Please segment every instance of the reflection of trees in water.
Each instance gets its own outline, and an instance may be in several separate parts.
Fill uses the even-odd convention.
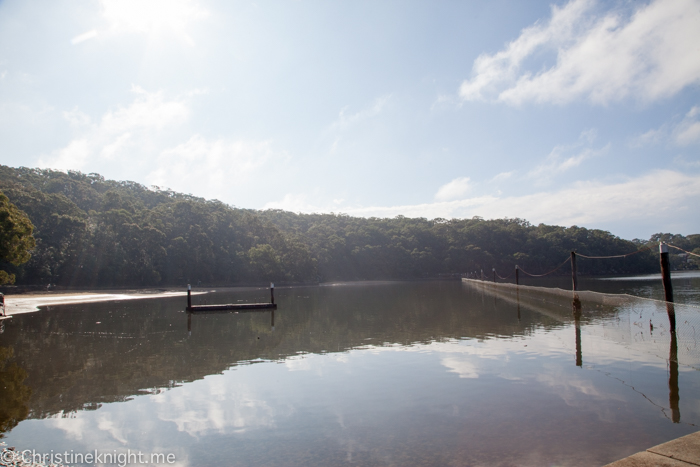
[[[44,418],[58,413],[93,409],[104,403],[128,400],[135,395],[153,393],[224,371],[233,366],[257,360],[281,360],[300,353],[342,352],[367,345],[429,343],[438,340],[529,334],[536,326],[552,324],[532,321],[534,316],[525,310],[519,323],[508,303],[490,304],[484,313],[479,294],[466,293],[458,282],[437,282],[337,287],[315,287],[279,290],[280,309],[274,313],[274,324],[270,312],[198,314],[188,316],[183,311],[185,300],[179,297],[165,299],[64,306],[16,317],[3,336],[4,342],[15,349],[18,364],[29,373],[27,383],[33,390],[29,405],[31,418]],[[206,295],[210,303],[230,303],[238,301],[259,301],[264,289]]]
[[[0,390],[2,394],[0,398],[0,438],[4,437],[3,433],[8,432],[15,427],[18,423],[26,418],[29,412],[28,402],[32,392],[30,388],[22,383],[27,377],[27,373],[15,363],[8,365],[8,361],[13,357],[13,348],[0,347]]]

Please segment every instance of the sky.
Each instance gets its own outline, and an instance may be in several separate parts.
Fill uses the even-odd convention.
[[[191,194],[242,208],[344,213],[354,216],[448,218],[523,218],[531,222],[602,229],[626,239],[647,238],[657,232],[700,234],[700,0],[444,1],[220,1],[168,0],[32,1],[0,0],[0,164],[80,171]]]

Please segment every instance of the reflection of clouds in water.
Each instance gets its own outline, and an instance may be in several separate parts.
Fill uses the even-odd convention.
[[[108,412],[106,413],[102,413],[98,416],[97,421],[97,425],[99,430],[109,433],[113,439],[123,444],[127,445],[127,440],[125,435],[123,432],[121,423],[117,422],[116,424],[112,418],[112,414]]]
[[[460,378],[478,378],[479,376],[476,366],[473,361],[458,359],[460,358],[449,356],[451,357],[443,357],[440,361],[442,365],[449,369],[447,370],[458,374]]]
[[[57,429],[65,434],[66,441],[61,441],[60,445],[63,449],[75,452],[91,453],[96,450],[100,452],[124,452],[128,449],[134,452],[140,451],[146,453],[171,453],[175,455],[176,462],[170,465],[177,467],[190,465],[185,447],[174,444],[162,428],[153,424],[148,411],[144,410],[142,404],[148,398],[139,398],[128,402],[104,405],[96,411],[85,411],[68,414],[59,414],[31,430],[47,440],[55,439],[55,435],[51,433],[52,429]],[[48,427],[50,431],[43,431]],[[72,440],[70,444],[65,443]]]
[[[286,358],[284,362],[285,367],[290,371],[307,371],[311,370],[310,360],[304,356],[300,355]]]
[[[62,430],[68,438],[79,441],[83,439],[83,435],[85,431],[86,422],[84,418],[68,417],[64,417],[63,414],[59,414],[49,420],[48,424],[53,427]]]
[[[537,382],[546,386],[566,403],[570,407],[583,409],[588,412],[592,412],[596,414],[600,421],[613,423],[616,419],[614,411],[611,411],[609,404],[603,402],[615,401],[624,402],[625,398],[612,391],[603,391],[591,380],[566,373],[560,368],[549,365],[546,365],[549,371],[536,376]],[[587,397],[580,397],[584,395]]]
[[[558,367],[551,365],[544,365],[550,371],[536,375],[536,380],[541,383],[555,390],[568,405],[573,405],[576,399],[574,395],[580,393],[598,399],[608,399],[609,395],[603,393],[595,387],[592,381],[574,376],[564,372]]]
[[[285,367],[291,372],[300,371],[307,371],[322,377],[324,368],[331,367],[338,363],[346,364],[350,362],[349,352],[342,352],[344,353],[310,354],[297,355],[285,358],[283,361]]]
[[[203,381],[199,381],[189,386],[155,396],[158,400],[157,416],[161,421],[174,423],[179,431],[194,437],[211,433],[244,432],[250,428],[275,427],[275,410],[257,394],[254,388],[236,382],[230,374],[207,378]]]
[[[392,352],[416,352],[430,354],[437,356],[441,364],[450,372],[458,374],[460,378],[476,378],[484,374],[491,374],[507,380],[522,380],[521,376],[510,373],[520,369],[508,370],[508,364],[515,355],[546,357],[558,355],[566,355],[568,350],[561,345],[561,340],[551,332],[541,331],[531,339],[514,338],[510,339],[492,339],[478,340],[470,339],[441,341],[423,345],[375,347],[368,350],[373,353]]]
[[[339,353],[301,354],[279,361],[236,367],[155,395],[142,396],[126,403],[106,404],[96,412],[80,412],[72,419],[51,419],[52,427],[63,430],[66,439],[79,440],[82,445],[113,449],[138,448],[156,451],[153,445],[161,445],[169,452],[174,444],[188,450],[193,441],[216,435],[234,436],[239,433],[284,431],[317,420],[326,420],[321,437],[338,448],[349,462],[354,462],[373,449],[373,438],[364,435],[375,426],[392,426],[398,417],[412,413],[423,404],[426,391],[434,392],[437,384],[448,391],[438,401],[429,403],[431,410],[457,417],[471,405],[463,405],[460,393],[466,388],[494,384],[487,379],[521,381],[556,405],[573,407],[592,414],[606,423],[619,417],[611,406],[624,399],[617,384],[610,386],[593,377],[597,366],[622,359],[625,366],[638,361],[650,366],[648,355],[635,352],[606,338],[583,332],[584,369],[571,374],[575,361],[575,333],[572,325],[553,329],[534,328],[529,335],[510,338],[458,339],[411,345],[366,346]],[[498,393],[484,395],[479,404],[500,406]],[[442,374],[443,380],[415,380],[424,371]],[[460,389],[453,394],[449,390],[451,384]],[[178,453],[178,461],[186,458],[186,452]],[[510,391],[507,384],[499,384],[504,391]]]

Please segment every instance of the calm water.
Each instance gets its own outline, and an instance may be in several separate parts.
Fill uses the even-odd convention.
[[[614,306],[585,302],[582,320],[575,322],[568,301],[521,294],[495,294],[457,282],[351,284],[275,290],[279,308],[272,317],[270,312],[193,315],[189,324],[183,298],[175,298],[55,307],[8,320],[0,346],[13,349],[15,368],[6,363],[2,377],[17,382],[17,366],[28,374],[22,385],[31,389],[31,396],[4,399],[1,413],[29,414],[4,436],[8,445],[43,452],[133,452],[174,454],[176,465],[219,466],[326,466],[601,465],[700,429],[700,353],[694,331],[700,332],[700,308],[678,305],[679,338],[672,343],[663,306],[646,300]],[[266,289],[239,289],[198,296],[194,302],[218,303],[267,299]],[[609,281],[599,286],[610,291],[651,285]],[[681,295],[690,304],[693,292]]]

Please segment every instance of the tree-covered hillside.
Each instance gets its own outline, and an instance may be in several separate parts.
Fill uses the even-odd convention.
[[[612,255],[633,252],[648,242],[623,240],[605,231],[577,227],[535,226],[521,219],[413,219],[400,216],[390,219],[356,218],[341,214],[297,214],[278,210],[258,211],[242,209],[165,189],[149,188],[133,182],[112,181],[95,174],[0,166],[0,190],[20,209],[26,213],[33,224],[36,243],[30,261],[20,266],[2,264],[0,268],[16,275],[17,284],[52,284],[77,287],[252,283],[271,280],[293,282],[334,280],[422,278],[446,274],[496,270],[509,273],[516,263],[528,272],[541,273],[558,266],[572,250],[589,255]],[[588,260],[578,265],[582,274],[642,273],[658,271],[658,254],[649,251],[619,260]],[[658,234],[649,241],[668,240],[686,250],[700,249],[700,235],[687,236]],[[692,263],[684,263],[674,254],[675,267],[698,267]]]
[[[16,206],[26,212],[34,225],[35,248],[29,261],[23,266],[2,268],[16,273],[18,284],[53,284],[69,286],[124,286],[196,283],[209,284],[267,280],[271,278],[292,281],[316,279],[315,263],[306,246],[291,236],[285,235],[251,211],[233,208],[217,201],[210,201],[166,190],[152,190],[136,183],[109,181],[98,175],[23,168],[15,169],[2,166],[0,170],[0,188]]]

